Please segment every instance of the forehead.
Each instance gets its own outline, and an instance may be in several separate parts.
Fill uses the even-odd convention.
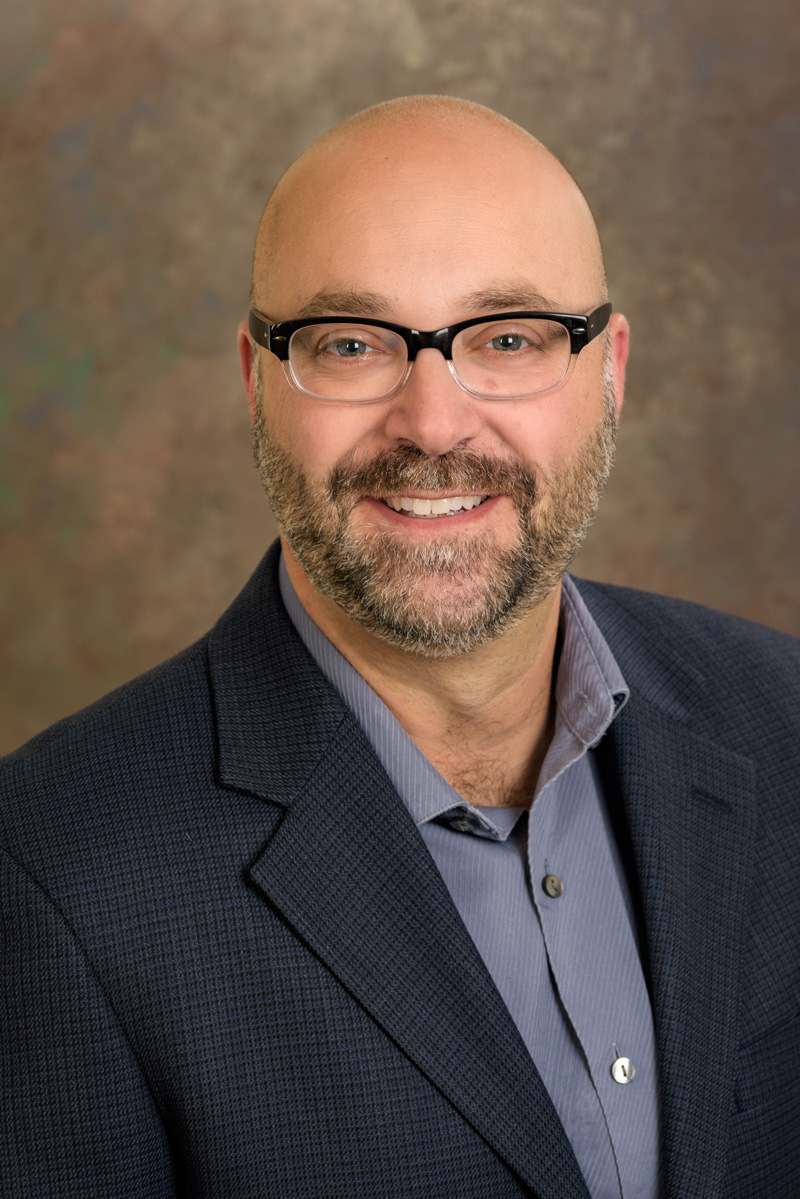
[[[475,311],[463,311],[462,298],[493,290],[500,279],[504,290],[552,298],[552,306],[575,309],[598,301],[599,250],[591,217],[579,189],[559,164],[539,145],[490,131],[431,132],[415,139],[406,129],[327,146],[289,172],[276,194],[275,212],[263,231],[269,243],[269,269],[256,270],[256,293],[269,316],[280,320],[305,310],[316,293],[374,293],[389,303],[394,318],[410,324],[450,322]]]

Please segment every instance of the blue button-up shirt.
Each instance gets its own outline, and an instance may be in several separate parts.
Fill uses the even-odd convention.
[[[312,621],[298,599],[281,562],[281,592],[290,617],[317,664],[356,716],[415,822],[549,1092],[594,1199],[656,1199],[659,1192],[659,1106],[652,1011],[641,965],[631,900],[608,814],[593,751],[628,697],[628,689],[607,644],[569,577],[564,578],[560,618],[561,653],[556,683],[556,725],[529,810],[472,806],[458,794],[420,751],[382,701]],[[627,1084],[616,1081],[611,1068],[620,1058],[631,1062],[636,1075]],[[626,1064],[614,1068],[618,1078],[632,1073]]]

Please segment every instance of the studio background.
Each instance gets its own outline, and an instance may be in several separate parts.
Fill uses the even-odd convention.
[[[697,600],[798,634],[798,342],[800,138],[800,18],[795,0],[770,0],[758,6],[736,0],[360,0],[69,0],[3,1],[0,61],[0,562],[0,751],[10,750],[46,725],[165,658],[205,632],[241,587],[276,531],[252,464],[249,424],[238,372],[234,330],[246,311],[252,241],[263,202],[280,171],[323,130],[363,106],[410,92],[451,93],[493,106],[541,137],[577,176],[595,211],[606,251],[612,299],[632,320],[633,349],[615,473],[575,573]]]

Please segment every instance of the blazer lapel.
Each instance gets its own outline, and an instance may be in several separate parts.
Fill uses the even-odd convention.
[[[599,752],[604,781],[611,803],[622,803],[644,924],[646,962],[653,1001],[662,1100],[663,1158],[666,1199],[721,1199],[728,1127],[738,1049],[738,1015],[741,951],[751,879],[756,777],[753,762],[695,731],[713,726],[713,702],[700,675],[665,644],[656,645],[632,619],[624,621],[592,587],[587,597],[631,688],[631,699],[613,724]]]
[[[530,1188],[543,1199],[589,1199],[586,1187],[551,1100],[412,820],[360,728],[306,653],[282,607],[275,578],[276,555],[269,555],[260,571],[211,636],[210,661],[218,724],[220,782],[286,805],[286,815],[250,870],[254,884],[385,1032]]]

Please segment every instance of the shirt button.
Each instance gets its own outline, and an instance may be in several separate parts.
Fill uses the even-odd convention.
[[[635,1068],[631,1060],[626,1057],[619,1057],[611,1064],[611,1074],[613,1079],[620,1084],[626,1084],[634,1078],[635,1072]]]
[[[474,825],[473,820],[465,816],[453,818],[450,826],[455,830],[464,833],[473,831]]]
[[[553,898],[557,898],[562,895],[564,888],[561,880],[556,874],[548,874],[543,881],[543,887],[547,895]]]

